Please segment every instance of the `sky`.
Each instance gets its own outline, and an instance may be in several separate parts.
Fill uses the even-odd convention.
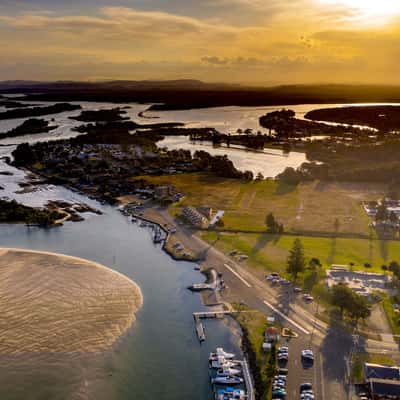
[[[400,56],[400,0],[66,0],[0,0],[0,80],[22,79],[26,80],[197,79],[209,82],[226,82],[256,85],[327,83],[373,83],[400,84],[399,64]]]

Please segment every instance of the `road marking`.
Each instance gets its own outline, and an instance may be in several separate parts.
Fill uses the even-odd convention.
[[[325,398],[324,378],[323,363],[323,358],[320,354],[319,359],[320,362],[319,362],[321,378],[321,400],[324,400]]]
[[[251,288],[252,286],[240,275],[233,269],[228,265],[226,264],[224,264],[224,267],[231,271],[234,275],[244,283],[247,287]]]
[[[262,301],[275,312],[291,324],[296,327],[305,334],[309,336],[310,332],[294,321],[288,317],[272,305],[268,302],[266,300]]]

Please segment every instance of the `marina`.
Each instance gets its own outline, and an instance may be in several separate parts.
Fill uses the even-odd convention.
[[[236,354],[227,352],[221,347],[217,347],[215,351],[210,353],[209,360],[209,364],[210,380],[215,400],[254,400],[254,391],[251,377],[246,360],[235,360]]]

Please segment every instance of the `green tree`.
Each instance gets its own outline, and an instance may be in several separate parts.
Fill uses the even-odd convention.
[[[360,319],[365,319],[369,317],[371,313],[370,311],[368,302],[366,298],[355,293],[353,293],[353,295],[348,307],[348,311],[351,318],[357,322]]]
[[[399,279],[400,279],[400,264],[396,261],[392,261],[389,265],[388,270],[394,273],[392,274]]]
[[[269,231],[274,232],[276,225],[276,221],[274,216],[271,211],[266,217],[266,225]]]
[[[336,235],[338,234],[340,226],[340,222],[338,218],[336,218],[334,222],[334,231]]]
[[[287,272],[291,274],[295,281],[297,280],[298,274],[305,270],[305,262],[304,249],[302,243],[300,239],[296,238],[293,243],[292,249],[290,250],[289,255],[287,261]]]
[[[314,257],[310,259],[309,263],[309,267],[312,269],[314,269],[318,267],[321,267],[322,265],[319,259],[315,257]]]
[[[386,206],[385,203],[383,203],[379,205],[377,209],[377,213],[375,217],[376,220],[379,221],[386,221],[388,218],[389,214]]]
[[[339,283],[332,288],[332,295],[331,300],[333,305],[339,308],[342,316],[349,303],[351,300],[353,293],[351,289],[345,285],[341,283]]]
[[[332,288],[332,304],[340,309],[342,317],[345,311],[346,311],[350,318],[356,321],[356,322],[360,319],[367,319],[370,315],[370,311],[368,302],[366,298],[356,293],[345,284],[339,283]]]

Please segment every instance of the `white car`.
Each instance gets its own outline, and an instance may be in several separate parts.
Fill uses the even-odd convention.
[[[304,294],[303,297],[304,301],[309,302],[311,302],[315,299],[309,294]]]
[[[302,350],[301,354],[302,358],[310,360],[314,360],[314,354],[312,350],[306,349],[308,350]]]

